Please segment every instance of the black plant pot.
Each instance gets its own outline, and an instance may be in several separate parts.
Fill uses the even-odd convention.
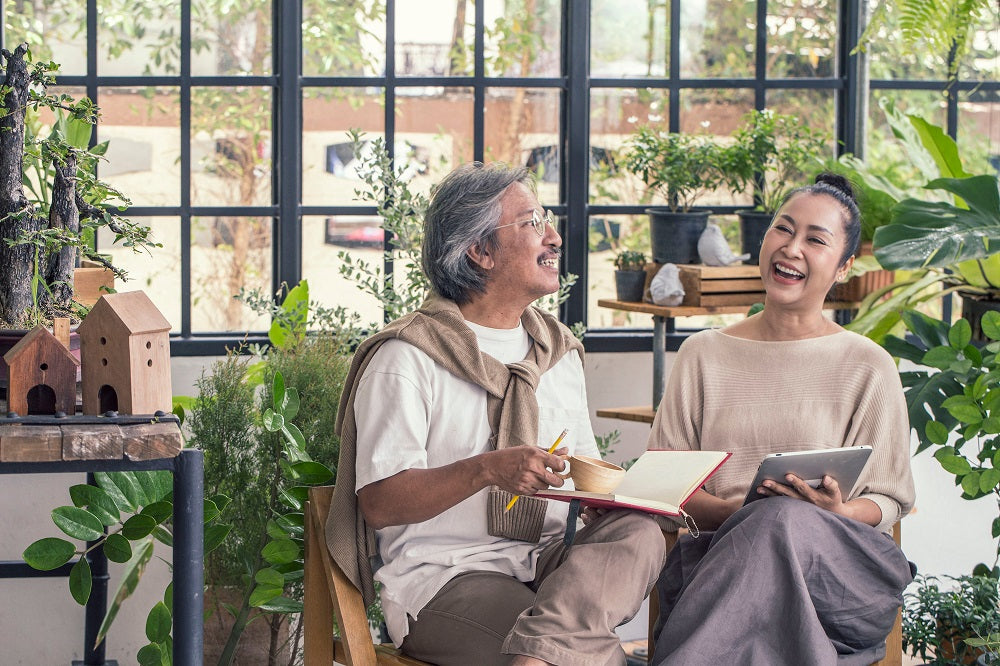
[[[990,299],[967,293],[961,293],[962,299],[962,317],[969,321],[972,331],[972,340],[979,342],[987,342],[988,340],[982,331],[981,323],[981,319],[984,314],[989,311],[994,310],[1000,311],[1000,301]]]
[[[643,299],[646,276],[645,270],[616,270],[615,277],[617,300],[629,302],[641,302]]]
[[[978,656],[976,663],[976,666],[995,666],[1000,663],[1000,654],[994,653],[985,653]]]
[[[763,239],[772,219],[772,213],[749,210],[738,212],[740,221],[741,237],[741,252],[750,254],[750,258],[743,263],[750,264],[759,264],[759,253]]]
[[[652,208],[646,210],[650,221],[651,250],[654,263],[694,264],[701,263],[696,244],[706,227],[710,211],[673,212],[664,208]]]

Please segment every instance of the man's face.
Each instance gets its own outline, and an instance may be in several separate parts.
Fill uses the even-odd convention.
[[[485,266],[488,270],[487,292],[501,294],[526,306],[538,298],[556,292],[559,287],[559,262],[561,237],[551,225],[545,224],[542,237],[537,234],[532,218],[533,213],[542,216],[544,212],[534,194],[527,186],[519,182],[511,185],[500,198],[502,211],[496,234],[496,248],[490,255]]]

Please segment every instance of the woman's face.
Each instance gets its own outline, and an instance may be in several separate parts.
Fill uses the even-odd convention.
[[[853,262],[853,257],[842,265],[840,261],[847,243],[843,209],[836,200],[824,194],[801,193],[794,196],[779,210],[764,237],[760,253],[760,271],[769,304],[821,308],[826,296],[833,284],[845,276]]]

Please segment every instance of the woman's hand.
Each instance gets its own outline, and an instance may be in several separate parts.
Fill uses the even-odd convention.
[[[769,480],[765,481],[762,487],[758,487],[758,493],[767,496],[784,496],[805,501],[827,510],[843,515],[850,515],[845,509],[845,505],[837,480],[828,475],[824,476],[819,487],[813,488],[803,480],[793,474],[788,474],[785,478],[788,485]]]

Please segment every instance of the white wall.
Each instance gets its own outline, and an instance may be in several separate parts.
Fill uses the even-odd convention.
[[[950,478],[930,455],[924,453],[912,459],[917,492],[916,511],[903,523],[903,549],[922,572],[956,575],[969,572],[975,563],[992,560],[995,544],[989,537],[989,527],[997,508],[987,499],[971,502],[961,500]],[[4,666],[48,664],[69,664],[72,659],[83,659],[83,610],[70,599],[65,579],[0,580],[0,641]],[[83,475],[0,475],[0,560],[19,560],[23,549],[36,539],[57,533],[48,515],[52,508],[69,502],[67,487],[83,481]],[[652,353],[588,354],[586,366],[590,408],[641,405],[652,399]],[[169,578],[166,566],[155,558],[135,596],[125,603],[107,642],[107,659],[117,659],[122,666],[135,663],[135,653],[144,643],[145,612],[160,596]],[[616,462],[637,456],[644,449],[649,430],[647,425],[594,418],[594,429],[599,435],[618,428],[623,438],[610,458]],[[215,358],[176,358],[172,362],[174,395],[191,395],[200,372]],[[644,635],[644,610],[622,635],[630,639]],[[114,590],[119,579],[117,566],[112,568],[110,587]],[[157,547],[158,555],[168,559],[170,554]],[[673,356],[667,354],[667,373]]]

